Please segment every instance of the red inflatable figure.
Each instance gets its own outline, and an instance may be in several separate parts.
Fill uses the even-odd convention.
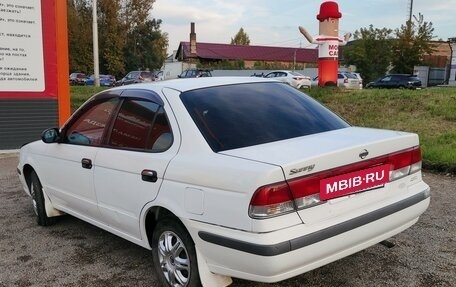
[[[344,34],[344,39],[338,38],[339,28],[339,20],[342,16],[337,3],[332,1],[322,2],[320,7],[320,11],[316,18],[319,20],[319,34],[316,39],[313,39],[311,35],[302,27],[298,27],[300,31],[309,42],[314,44],[318,44],[319,49],[318,58],[318,85],[322,87],[325,86],[337,86],[338,72],[339,63],[338,62],[338,49],[339,45],[345,45],[351,35],[350,33]]]

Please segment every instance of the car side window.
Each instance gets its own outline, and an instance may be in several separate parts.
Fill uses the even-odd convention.
[[[384,77],[381,81],[383,82],[387,82],[391,81],[391,76],[386,76],[388,77]]]
[[[144,150],[149,150],[155,152],[160,152],[169,148],[172,143],[172,133],[163,107],[153,102],[143,100],[131,99],[126,99],[123,103],[115,120],[108,143],[110,147]]]
[[[111,98],[93,105],[79,116],[66,130],[65,143],[98,146],[102,143],[103,136],[108,122],[113,112],[119,101],[119,98]]]

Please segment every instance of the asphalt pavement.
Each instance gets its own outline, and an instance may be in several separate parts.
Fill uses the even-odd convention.
[[[23,191],[16,174],[17,152],[0,153],[0,287],[51,286],[160,286],[152,268],[152,259],[150,251],[136,245],[73,217],[65,216],[60,218],[56,225],[49,227],[37,226],[30,199]],[[431,187],[431,205],[416,224],[409,229],[389,239],[389,247],[379,244],[335,262],[288,280],[272,284],[258,283],[235,279],[231,286],[258,287],[263,286],[285,287],[298,286],[422,286],[456,286],[456,177],[449,175],[443,175],[424,172],[424,179]]]

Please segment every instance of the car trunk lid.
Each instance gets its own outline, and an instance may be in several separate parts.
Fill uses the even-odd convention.
[[[418,138],[416,134],[394,131],[355,127],[340,129],[276,142],[220,152],[220,154],[228,155],[281,166],[284,172],[284,176],[288,180],[298,177],[351,164],[365,160],[412,147],[418,145]]]
[[[279,190],[285,198],[287,189],[290,193],[303,222],[309,223],[331,217],[340,215],[342,211],[346,212],[348,207],[335,206],[330,204],[340,201],[366,189],[378,188],[387,184],[391,178],[400,177],[410,172],[410,158],[416,156],[421,165],[421,155],[417,147],[419,143],[417,135],[403,132],[353,127],[342,129],[250,147],[220,152],[223,154],[279,166],[283,169],[285,183],[276,183],[265,189],[260,187],[262,199],[257,202],[268,204],[264,197]],[[290,212],[290,201],[280,205],[280,201],[287,201],[276,196],[270,210],[280,212],[281,208]],[[263,207],[256,210],[263,214],[267,217],[268,209]],[[360,208],[367,203],[359,201],[352,208]],[[318,205],[330,202],[322,208]],[[252,217],[256,217],[254,208]],[[254,195],[253,201],[257,200]]]

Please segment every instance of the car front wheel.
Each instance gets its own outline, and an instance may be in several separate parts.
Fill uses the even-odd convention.
[[[170,218],[165,218],[158,223],[154,231],[152,239],[152,248],[154,265],[159,278],[163,286],[171,286],[176,287],[180,286],[185,287],[201,286],[198,270],[196,253],[194,243],[190,236],[181,223],[174,219]]]
[[[30,191],[31,195],[33,208],[35,213],[38,225],[44,226],[48,226],[53,224],[57,221],[55,217],[48,217],[46,213],[44,197],[41,184],[37,175],[35,171],[32,171],[30,179],[31,179],[30,187]]]

